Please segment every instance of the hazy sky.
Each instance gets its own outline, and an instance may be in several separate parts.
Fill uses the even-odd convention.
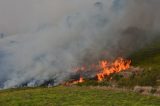
[[[80,11],[78,10],[83,11],[87,10],[87,8],[91,8],[96,0],[0,0],[0,32],[3,32],[11,34],[15,34],[20,32],[22,33],[36,30],[36,28],[41,26],[44,24],[54,24],[60,19],[67,14],[70,14],[74,12],[74,13]],[[108,5],[110,1],[112,1],[113,0],[108,0]],[[102,1],[104,0],[100,0],[98,1]]]

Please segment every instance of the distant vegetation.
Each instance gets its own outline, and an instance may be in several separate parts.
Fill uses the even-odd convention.
[[[160,86],[160,81],[159,83],[160,77],[160,37],[157,37],[157,39],[155,39],[152,43],[147,45],[143,48],[137,51],[130,56],[130,57],[132,61],[133,66],[138,66],[142,68],[144,68],[143,72],[139,75],[133,77],[129,80],[123,81],[125,82],[121,81],[122,86],[123,84],[126,85],[130,85],[134,86],[134,85],[151,86]]]
[[[152,86],[157,87],[155,86],[160,86],[160,37],[156,37],[158,38],[156,39],[151,43],[131,54],[129,57],[132,61],[132,65],[135,67],[139,67],[144,70],[137,75],[134,75],[134,74],[126,78],[125,78],[121,75],[117,74],[113,74],[107,78],[103,81],[102,82],[98,82],[95,80],[88,80],[85,82],[77,85],[84,86],[82,85],[88,86],[92,85],[93,86],[114,86],[116,85],[118,87],[127,87],[132,88],[137,85],[144,86]],[[113,78],[112,79],[112,80],[109,79]]]

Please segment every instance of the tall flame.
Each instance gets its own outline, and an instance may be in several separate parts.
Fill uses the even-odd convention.
[[[99,62],[99,66],[101,70],[101,72],[97,74],[97,77],[98,81],[102,81],[105,77],[106,76],[108,76],[113,73],[117,73],[125,70],[129,68],[130,68],[131,60],[126,60],[122,58],[120,58],[116,59],[113,63],[109,63],[107,60],[101,61]]]
[[[118,73],[122,71],[124,71],[130,68],[131,62],[131,60],[124,59],[120,57],[116,59],[112,62],[110,62],[106,60],[99,61],[99,63],[97,65],[93,64],[91,66],[83,67],[85,66],[79,67],[74,68],[74,71],[79,72],[84,72],[86,70],[93,70],[91,69],[97,70],[98,73],[96,75],[98,81],[101,81],[106,77],[114,73]],[[82,76],[80,76],[79,80],[73,81],[72,84],[75,84],[84,82],[84,80]]]

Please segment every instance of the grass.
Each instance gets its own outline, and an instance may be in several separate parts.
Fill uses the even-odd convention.
[[[87,87],[83,87],[86,86],[93,85],[97,86],[110,85],[110,83],[106,81],[99,83],[96,82],[91,80],[83,84],[80,84],[81,87],[67,87],[61,86],[50,88],[45,88],[41,87],[35,88],[28,88],[1,90],[0,93],[0,106],[160,106],[160,97],[146,96],[127,91],[106,90]],[[133,77],[130,79],[125,79],[118,77],[119,82],[117,82],[123,86],[130,86],[141,85],[146,86],[150,85],[154,86],[157,85],[156,80],[160,78],[160,44],[159,39],[152,44],[148,45],[144,48],[133,53],[130,57],[132,60],[132,64],[135,66],[139,66],[145,69],[144,70],[140,75]]]
[[[154,41],[153,42],[153,43],[146,45],[147,46],[139,50],[134,53],[131,54],[130,57],[132,60],[132,64],[135,66],[150,67],[155,67],[159,68],[160,66],[160,38],[159,38]]]
[[[84,87],[69,87],[57,86],[59,87],[47,88],[30,88],[16,89],[12,89],[1,91],[0,92],[0,106],[160,106],[160,98],[158,97],[148,96],[144,96],[131,92],[126,92],[111,90],[105,90],[92,88]]]
[[[132,65],[135,66],[139,66],[145,70],[141,73],[141,74],[130,79],[128,81],[124,79],[123,79],[120,81],[125,84],[121,84],[123,85],[136,86],[134,85],[151,86],[160,86],[160,84],[155,81],[160,80],[160,38],[157,38],[157,39],[153,41],[154,42],[150,44],[145,47],[140,50],[137,51],[130,56],[130,57],[132,61]]]
[[[113,80],[117,82],[110,82],[110,81],[106,79],[102,82],[93,81],[92,79],[90,82],[90,80],[81,84],[79,84],[77,85],[84,86],[91,86],[89,85],[96,86],[109,86],[113,84],[111,83],[116,83],[119,87],[123,87],[134,88],[134,86],[138,85],[143,86],[160,86],[160,82],[156,82],[159,80],[160,80],[160,38],[157,38],[157,39],[153,41],[153,43],[146,45],[146,47],[140,49],[130,55],[129,57],[132,61],[132,65],[136,67],[140,67],[144,69],[139,75],[134,75],[129,78],[124,78],[115,74],[111,75]]]

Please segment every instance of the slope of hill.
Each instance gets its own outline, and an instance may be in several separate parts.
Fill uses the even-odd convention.
[[[126,92],[110,90],[101,89],[97,89],[85,87],[66,87],[58,86],[60,87],[46,88],[34,88],[12,89],[8,90],[0,91],[0,106],[160,106],[160,98],[151,96],[144,96],[134,93],[128,91]]]
[[[156,87],[160,86],[160,37],[157,37],[153,42],[146,45],[145,47],[138,50],[131,54],[128,58],[132,60],[132,65],[134,68],[138,68],[139,71],[138,74],[134,74],[132,73],[133,69],[128,70],[128,73],[123,73],[129,75],[129,77],[124,77],[120,74],[113,74],[106,79],[101,82],[97,82],[97,81],[90,80],[81,84],[77,84],[83,86],[83,85],[88,86],[88,85],[103,86],[110,86],[115,85],[119,87],[126,87],[133,88],[138,85],[141,86],[152,86]],[[113,80],[110,80],[111,79]]]
[[[136,76],[135,75],[135,79],[134,77],[130,84],[136,85],[137,83],[137,85],[150,86],[160,86],[160,82],[158,82],[160,79],[160,39],[158,36],[157,39],[156,39],[150,44],[146,45],[146,47],[141,49],[142,50],[139,50],[131,55],[130,58],[132,59],[132,63],[134,66],[138,66],[144,69],[144,71],[140,74],[142,75]]]
[[[43,105],[50,106],[102,106],[160,106],[160,97],[146,96],[138,94],[128,91],[119,91],[112,89],[114,90],[101,89],[86,87],[71,87],[57,86],[59,87],[45,88],[41,87],[35,88],[24,88],[12,89],[4,90],[0,91],[0,106],[45,106]],[[130,57],[132,60],[134,66],[140,66],[140,67],[144,68],[144,70],[140,75],[136,76],[133,77],[128,80],[121,78],[118,83],[122,85],[123,86],[133,86],[137,85],[150,86],[160,86],[157,82],[160,78],[160,44],[159,40],[155,40],[152,44],[148,45],[144,48],[132,54]]]
[[[156,39],[150,44],[146,45],[146,47],[145,47],[140,50],[139,50],[131,55],[130,57],[131,57],[133,64],[133,65],[145,67],[153,67],[157,68],[155,67],[160,67],[160,37],[156,37],[158,38]]]

